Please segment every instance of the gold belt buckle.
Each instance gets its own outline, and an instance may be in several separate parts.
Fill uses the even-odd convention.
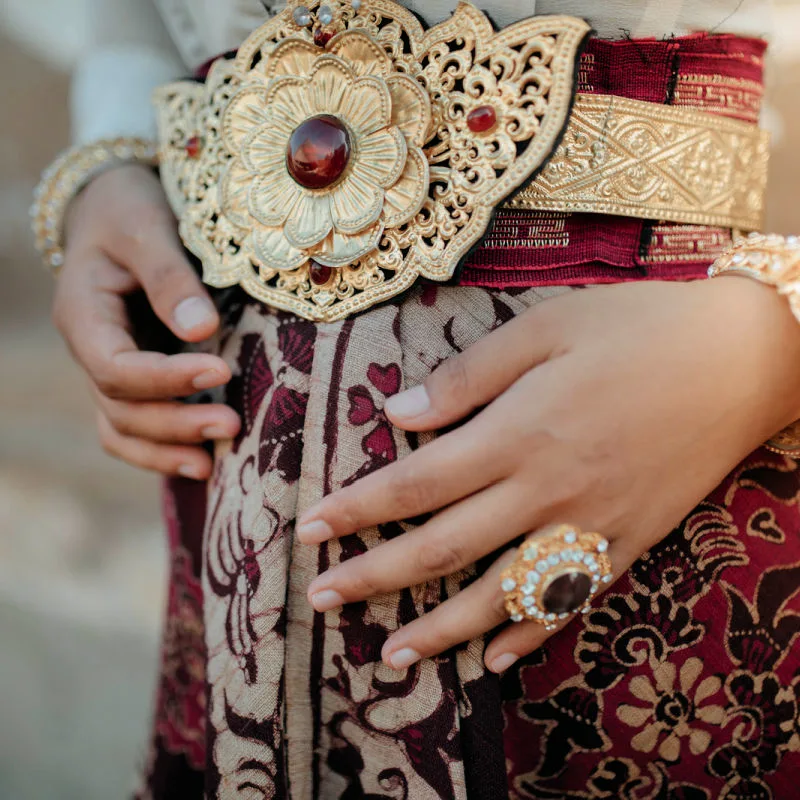
[[[202,261],[205,281],[216,288],[237,285],[267,304],[319,322],[337,321],[400,294],[420,277],[445,282],[484,235],[497,206],[617,215],[753,230],[762,224],[769,138],[754,125],[698,111],[600,95],[573,95],[578,54],[590,28],[585,21],[567,16],[536,16],[496,32],[488,18],[469,2],[461,2],[450,19],[427,30],[413,14],[391,0],[295,0],[246,39],[235,58],[215,61],[205,84],[184,81],[157,89],[161,176],[186,246]]]
[[[496,32],[488,18],[470,3],[461,1],[450,20],[426,30],[413,14],[391,0],[359,0],[337,3],[314,0],[303,5],[294,2],[254,32],[231,60],[218,60],[204,83],[180,82],[157,89],[162,179],[186,245],[203,263],[205,281],[218,288],[239,284],[253,297],[311,320],[329,322],[343,318],[400,294],[421,276],[440,282],[451,278],[464,256],[483,236],[496,206],[529,181],[551,152],[568,120],[579,48],[590,29],[585,21],[567,16],[534,17]]]

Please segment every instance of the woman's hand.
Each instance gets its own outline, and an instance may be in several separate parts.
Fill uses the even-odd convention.
[[[398,669],[491,630],[506,620],[499,574],[515,555],[508,543],[548,524],[566,522],[607,536],[615,579],[674,527],[743,457],[800,414],[800,328],[776,291],[745,278],[728,277],[690,284],[642,283],[574,291],[538,305],[437,369],[423,385],[389,399],[385,411],[396,426],[411,431],[441,429],[482,408],[471,420],[397,462],[324,499],[301,519],[297,533],[303,543],[317,543],[373,525],[439,510],[427,523],[317,577],[308,596],[319,612],[453,573],[496,551],[503,552],[491,568],[461,593],[389,637],[382,658]],[[541,645],[548,635],[538,623],[526,621],[505,627],[488,646],[484,661],[498,672]]]
[[[211,336],[220,324],[217,312],[184,254],[173,217],[157,177],[146,167],[130,165],[113,169],[97,177],[72,204],[67,224],[65,263],[58,280],[52,317],[75,357],[91,379],[97,404],[100,438],[107,452],[139,467],[199,479],[209,476],[212,460],[199,444],[206,440],[234,436],[240,427],[238,417],[231,409],[221,405],[186,406],[173,399],[227,383],[231,374],[223,359],[207,354],[180,354],[171,356],[139,350],[132,336],[124,297],[143,288],[156,314],[178,338],[197,343]]]

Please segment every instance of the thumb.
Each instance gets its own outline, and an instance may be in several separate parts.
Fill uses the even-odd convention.
[[[553,330],[543,323],[543,316],[538,309],[530,309],[518,317],[480,340],[466,351],[442,363],[422,384],[390,397],[386,402],[385,411],[392,422],[400,428],[412,431],[435,430],[454,423],[490,402],[507,389],[527,371],[550,358],[554,348]]]
[[[148,238],[146,245],[120,257],[121,261],[139,280],[157,316],[181,339],[188,342],[197,342],[207,339],[218,329],[220,322],[218,312],[179,243],[177,236],[173,232],[156,228]]]
[[[113,235],[107,235],[103,250],[110,259],[128,269],[142,286],[155,313],[176,336],[187,342],[197,342],[207,339],[219,328],[220,320],[216,308],[189,260],[178,235],[176,220],[159,187],[150,186],[154,181],[152,176],[129,175],[130,195],[126,202],[112,218]]]

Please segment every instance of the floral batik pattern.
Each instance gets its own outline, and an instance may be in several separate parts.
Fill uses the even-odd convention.
[[[796,640],[800,627],[800,517],[800,473],[795,461],[760,449],[743,464],[667,538],[638,561],[596,604],[596,609],[551,639],[541,653],[516,665],[503,679],[510,797],[521,798],[688,798],[699,800],[759,798],[777,800],[794,796],[800,767],[799,683],[800,661]]]
[[[391,633],[459,591],[473,576],[466,572],[318,615],[305,599],[308,585],[321,571],[413,528],[421,519],[383,525],[313,548],[294,539],[294,520],[321,497],[403,457],[431,437],[394,430],[382,412],[387,396],[419,383],[440,364],[540,300],[567,289],[490,290],[422,285],[403,298],[346,321],[319,326],[246,300],[218,347],[235,372],[226,399],[243,415],[243,430],[234,441],[218,446],[214,476],[209,483],[202,560],[207,705],[204,715],[205,765],[181,721],[187,720],[185,693],[175,692],[177,669],[166,644],[164,686],[168,688],[170,726],[160,717],[160,755],[169,749],[202,775],[208,798],[428,800],[496,800],[500,798],[629,798],[633,800],[780,800],[793,796],[800,767],[800,519],[800,472],[795,461],[760,450],[741,465],[663,541],[644,556],[583,615],[500,678],[483,670],[484,640],[473,641],[398,673],[380,662],[381,647]],[[168,639],[196,653],[196,640],[176,637],[168,623]],[[152,798],[203,796],[196,784],[191,793],[152,792]],[[174,566],[173,581],[186,581]]]

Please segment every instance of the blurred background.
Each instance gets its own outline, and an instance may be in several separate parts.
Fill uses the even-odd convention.
[[[159,625],[165,586],[165,549],[160,525],[158,479],[111,461],[96,444],[93,416],[85,384],[49,323],[52,280],[37,263],[29,235],[28,209],[39,172],[68,141],[68,71],[83,46],[86,0],[4,0],[0,10],[0,410],[0,800],[121,800],[129,795],[144,754],[158,652]],[[800,0],[777,0],[776,35],[769,72],[768,107],[765,120],[774,137],[767,229],[800,233]]]

